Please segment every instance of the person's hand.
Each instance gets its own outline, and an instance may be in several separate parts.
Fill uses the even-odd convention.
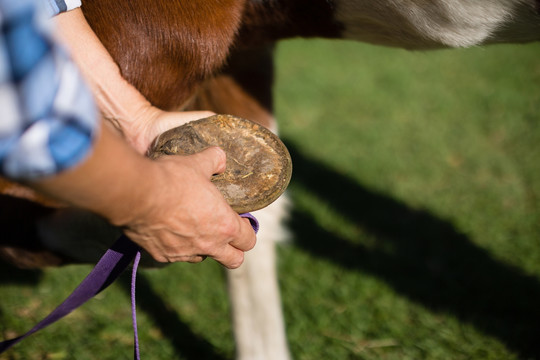
[[[220,148],[209,148],[200,153],[188,156],[165,156],[155,161],[154,175],[157,180],[151,194],[130,214],[130,218],[122,221],[124,230],[127,236],[146,250],[158,261],[163,262],[185,261],[190,262],[201,262],[207,255],[228,268],[236,268],[242,264],[245,252],[253,248],[256,241],[255,234],[248,220],[240,218],[225,201],[222,195],[210,181],[210,177],[225,170],[225,154]]]
[[[197,111],[171,112],[163,111],[153,106],[146,102],[141,105],[141,109],[137,112],[137,116],[134,116],[127,121],[118,121],[115,119],[107,118],[119,132],[121,132],[127,141],[141,154],[145,154],[156,137],[167,130],[180,126],[191,121],[209,117],[216,114],[210,111]]]
[[[190,156],[166,156],[156,160],[150,160],[137,152],[108,127],[104,126],[97,136],[93,150],[86,159],[76,166],[53,176],[41,178],[28,184],[42,193],[67,204],[94,212],[106,219],[112,224],[122,228],[128,237],[149,252],[157,261],[164,262],[183,261],[198,262],[209,256],[229,268],[236,268],[243,262],[244,252],[250,250],[256,243],[255,233],[248,220],[240,218],[227,203],[210,179],[212,175],[225,171],[226,155],[222,150],[214,147]]]

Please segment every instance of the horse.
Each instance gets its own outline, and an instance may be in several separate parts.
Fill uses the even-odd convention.
[[[526,43],[540,40],[540,0],[432,0],[428,2],[417,0],[209,0],[205,1],[191,0],[83,0],[82,10],[88,22],[120,68],[123,77],[136,87],[152,104],[164,110],[206,110],[250,119],[278,133],[278,128],[273,113],[273,51],[278,40],[298,37],[311,38],[346,39],[412,50],[428,50],[477,46],[501,43]],[[66,264],[95,262],[103,251],[117,238],[121,232],[94,215],[57,204],[22,186],[0,179],[0,219],[5,235],[0,246],[0,256],[22,268],[36,268]],[[282,221],[287,217],[288,199],[283,197],[268,207],[255,213],[261,225],[257,247],[248,253],[244,265],[239,269],[227,271],[238,359],[264,359],[281,360],[290,358],[280,301],[275,265],[274,243],[287,235]],[[78,240],[76,248],[72,240],[76,235]]]

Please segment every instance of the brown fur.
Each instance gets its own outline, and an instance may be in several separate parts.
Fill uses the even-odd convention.
[[[273,47],[264,47],[245,51],[237,51],[232,54],[227,65],[221,74],[206,81],[198,90],[189,108],[194,110],[203,109],[210,109],[216,113],[233,114],[256,122],[268,128],[273,127],[273,99],[272,95],[273,75]]]
[[[197,85],[215,72],[224,64],[235,36],[239,28],[245,0],[154,0],[150,1],[132,0],[85,0],[83,4],[83,10],[87,20],[120,67],[123,76],[134,85],[155,105],[163,109],[171,110],[186,102],[193,94]]]

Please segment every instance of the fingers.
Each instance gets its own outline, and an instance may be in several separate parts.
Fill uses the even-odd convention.
[[[248,219],[240,218],[240,227],[239,236],[234,240],[229,243],[232,246],[240,250],[244,251],[248,251],[254,248],[256,241],[256,236],[252,226]]]
[[[200,263],[206,259],[208,257],[205,255],[183,255],[175,256],[155,255],[151,253],[150,254],[154,260],[161,263],[165,263],[186,262],[196,264],[196,263]]]
[[[219,191],[209,180],[213,174],[223,173],[226,166],[226,153],[218,147],[211,147],[193,155],[161,158],[154,163],[164,171],[158,172],[164,180],[158,184],[160,189],[168,189],[166,193],[160,191],[150,207],[151,211],[145,211],[144,215],[149,217],[142,225],[137,223],[137,227],[142,227],[141,233],[145,233],[153,245],[143,245],[156,259],[160,258],[170,262],[180,261],[197,262],[203,261],[201,256],[209,256],[228,268],[234,269],[240,266],[244,260],[244,252],[250,250],[255,246],[256,238],[255,233],[248,219],[243,219],[230,208]],[[169,184],[177,181],[185,186],[169,188]],[[156,247],[155,255],[150,251],[149,247]]]
[[[221,264],[225,267],[231,269],[236,269],[244,262],[244,253],[252,249],[256,243],[256,235],[248,219],[244,219],[230,210],[232,216],[225,221],[212,232],[212,236],[205,235],[201,238],[178,238],[176,233],[170,231],[154,233],[142,237],[147,240],[143,242],[138,241],[141,236],[126,229],[126,235],[146,249],[155,260],[159,262],[182,262],[197,263],[201,262],[208,256]]]
[[[211,257],[225,267],[229,269],[235,269],[241,266],[244,260],[244,252],[235,248],[231,246],[227,246],[223,251],[222,250],[218,256]]]
[[[208,117],[215,115],[215,113],[208,111],[197,111],[175,112],[164,112],[160,111],[159,116],[156,120],[151,122],[154,125],[148,129],[149,134],[148,135],[149,140],[152,141],[156,137],[166,131],[192,121]]]
[[[204,255],[194,255],[196,256],[192,256],[187,259],[186,262],[193,263],[199,263],[203,261],[208,257]]]
[[[238,268],[244,262],[244,253],[252,249],[256,243],[256,235],[248,220],[239,218],[239,230],[235,240],[232,241],[216,255],[212,256],[212,258],[220,263],[227,268],[232,269]]]
[[[191,156],[195,159],[197,166],[199,166],[203,173],[208,178],[215,174],[219,174],[224,172],[226,167],[226,155],[224,151],[218,147],[211,147]]]

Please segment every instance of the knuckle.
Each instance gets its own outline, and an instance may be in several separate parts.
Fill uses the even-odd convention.
[[[212,147],[211,149],[213,150],[216,162],[216,167],[220,168],[220,169],[224,167],[226,163],[226,154],[224,150],[223,150],[219,147]]]
[[[226,266],[227,268],[232,270],[235,269],[239,268],[243,263],[244,261],[244,255],[243,253],[239,253],[241,254],[227,265]]]
[[[240,230],[240,226],[239,222],[232,221],[228,221],[223,223],[221,227],[221,231],[224,236],[228,238],[236,238],[238,235]]]
[[[218,146],[213,146],[211,149],[213,150],[216,156],[217,157],[221,160],[225,160],[226,159],[226,155],[225,151]]]
[[[191,256],[193,257],[189,257],[186,261],[194,264],[202,262],[205,259],[201,256]]]
[[[256,245],[256,239],[255,237],[247,247],[246,246],[246,251],[252,250]]]
[[[167,263],[171,262],[168,258],[161,254],[151,254],[152,258],[156,261],[160,263]]]
[[[201,254],[204,256],[210,255],[214,253],[216,245],[215,243],[207,241],[202,243],[198,246],[200,254]]]

